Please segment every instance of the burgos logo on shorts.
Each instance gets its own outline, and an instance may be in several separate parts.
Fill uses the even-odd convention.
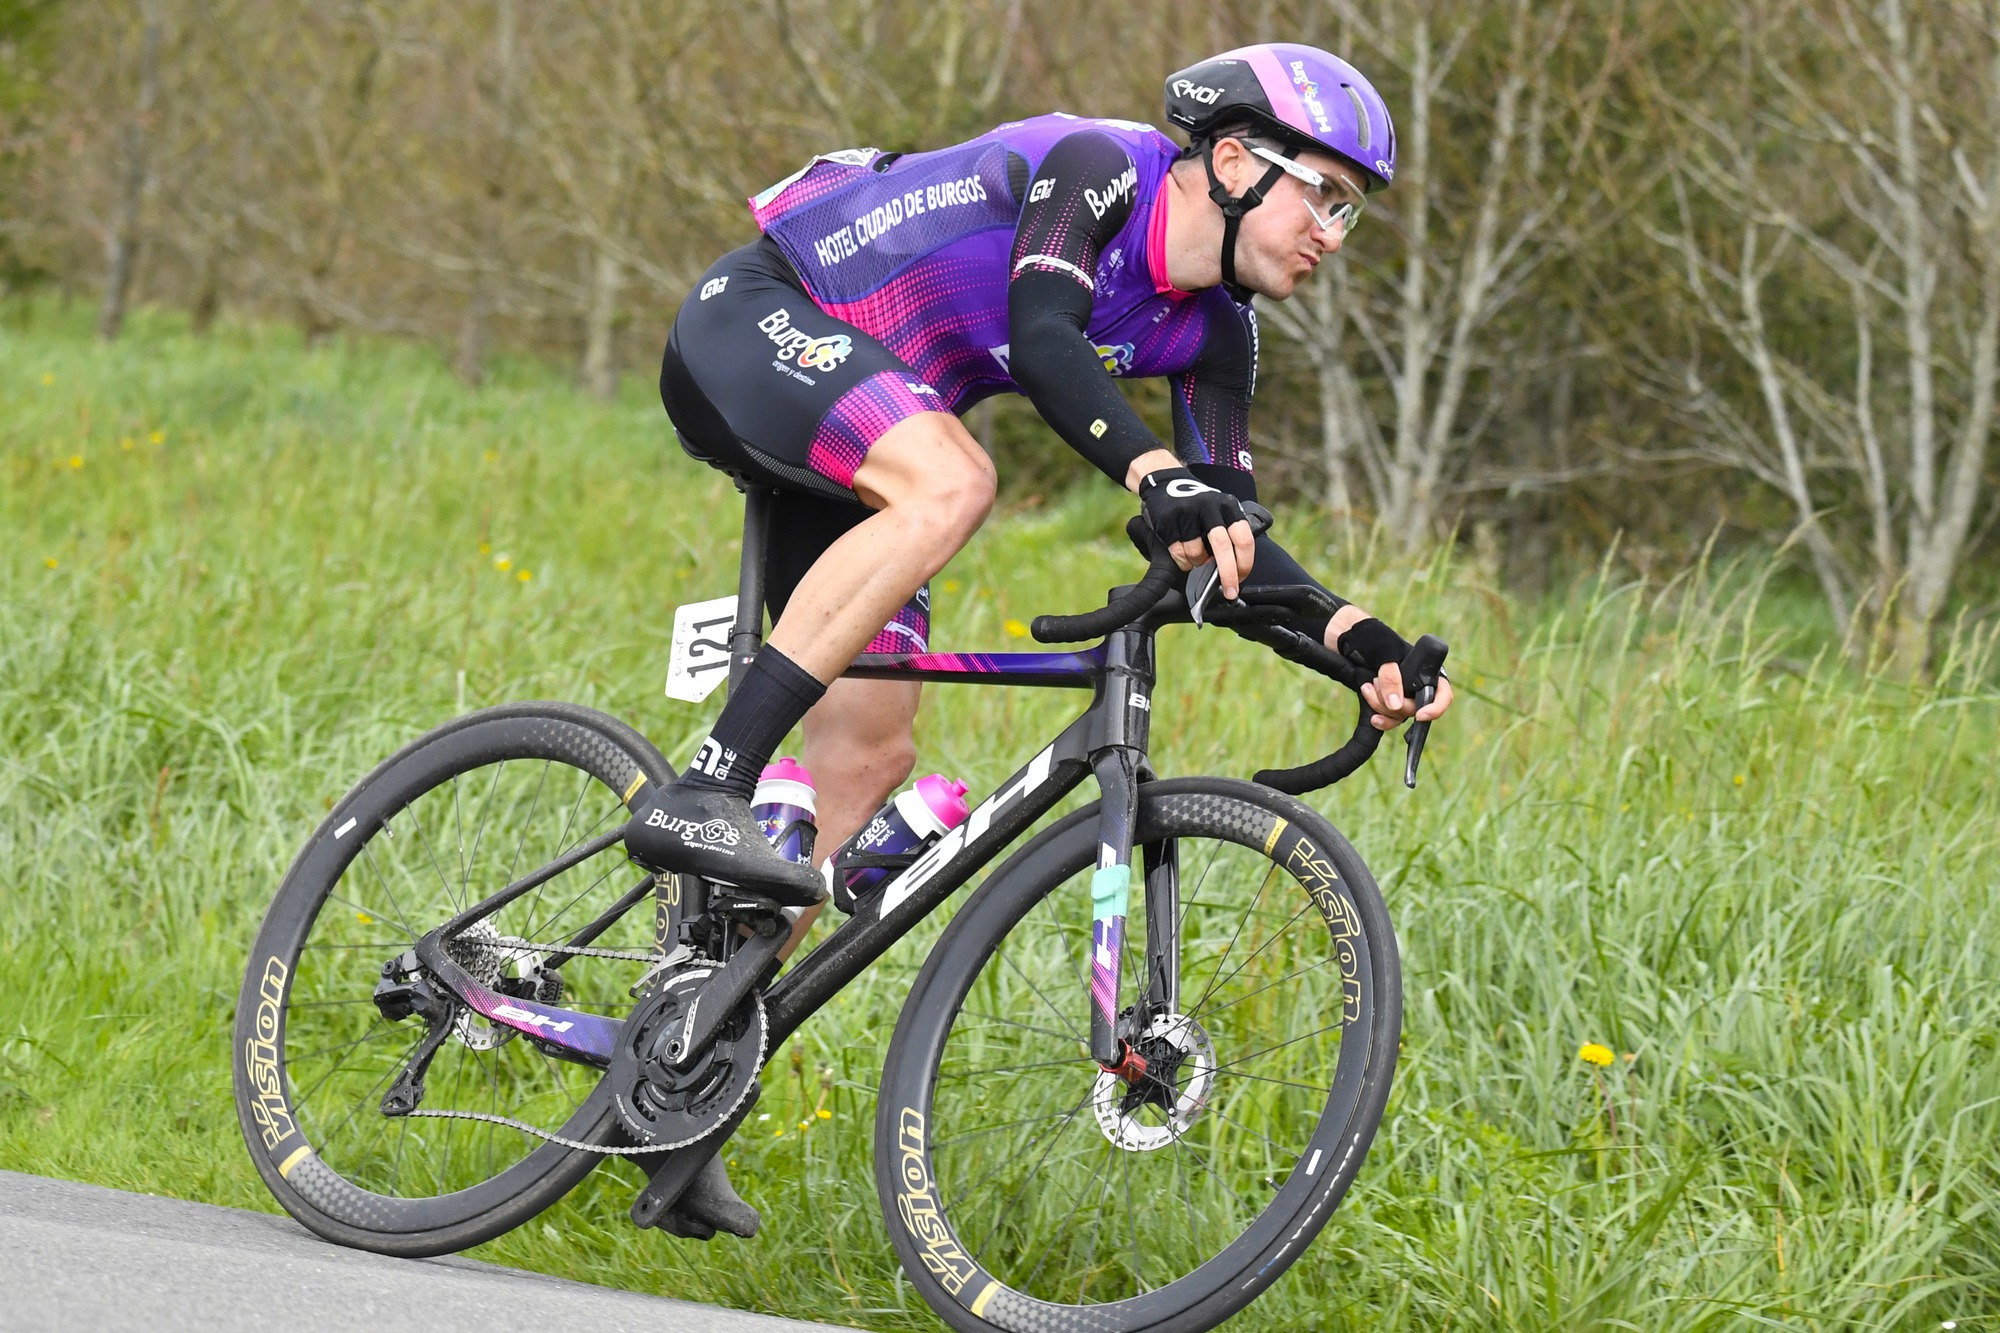
[[[853,344],[849,335],[838,334],[816,339],[792,327],[789,311],[781,307],[760,321],[758,326],[777,347],[779,360],[794,360],[802,370],[830,370],[839,366],[851,352]]]

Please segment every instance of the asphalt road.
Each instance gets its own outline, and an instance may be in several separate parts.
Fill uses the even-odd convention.
[[[826,1327],[607,1289],[458,1258],[404,1261],[339,1247],[319,1240],[287,1218],[0,1171],[0,1326],[9,1333],[42,1330],[232,1330],[285,1331],[417,1329],[430,1333],[573,1328],[679,1333],[773,1333]]]

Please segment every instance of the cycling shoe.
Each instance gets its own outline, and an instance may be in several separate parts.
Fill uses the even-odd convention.
[[[781,856],[766,839],[745,798],[723,790],[676,783],[650,788],[626,828],[625,843],[628,856],[650,870],[695,874],[771,898],[781,906],[810,906],[824,901],[828,895],[826,880],[812,866],[791,861]]]

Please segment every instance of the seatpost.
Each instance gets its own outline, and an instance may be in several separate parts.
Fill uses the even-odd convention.
[[[729,640],[730,659],[729,684],[731,692],[761,647],[766,557],[770,518],[776,492],[767,487],[744,485],[744,518],[741,550],[736,618]]]

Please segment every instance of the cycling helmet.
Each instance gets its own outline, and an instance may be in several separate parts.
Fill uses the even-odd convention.
[[[1368,80],[1348,62],[1315,47],[1269,42],[1225,52],[1169,75],[1165,85],[1165,109],[1168,120],[1189,132],[1208,172],[1211,195],[1226,217],[1221,266],[1225,285],[1240,302],[1248,295],[1234,280],[1234,243],[1242,215],[1257,205],[1284,172],[1274,164],[1257,185],[1236,196],[1230,195],[1215,174],[1212,157],[1214,134],[1246,123],[1296,149],[1328,152],[1353,165],[1363,175],[1365,191],[1382,188],[1394,180],[1395,132],[1386,105]]]

